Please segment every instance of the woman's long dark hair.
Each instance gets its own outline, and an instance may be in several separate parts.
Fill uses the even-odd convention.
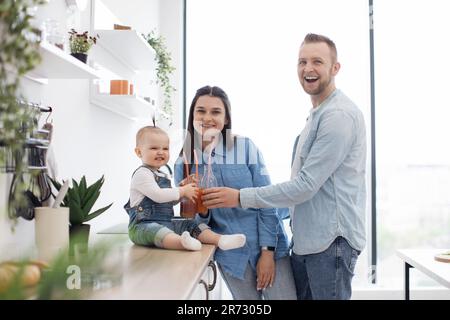
[[[183,151],[188,150],[190,151],[186,153],[187,160],[189,163],[193,163],[194,157],[193,152],[195,145],[194,143],[195,139],[195,130],[193,125],[194,115],[194,111],[197,100],[202,96],[207,96],[220,98],[223,103],[225,108],[225,115],[226,123],[223,128],[221,132],[223,140],[223,148],[231,148],[233,141],[231,130],[232,126],[231,115],[231,109],[230,102],[227,95],[224,90],[219,87],[215,86],[205,86],[197,90],[196,94],[193,99],[190,107],[189,112],[187,127],[187,134],[184,141],[182,150],[180,152],[180,157],[184,156],[183,155]]]

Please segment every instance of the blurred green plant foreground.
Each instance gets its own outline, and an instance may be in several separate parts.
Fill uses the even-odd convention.
[[[122,276],[122,257],[117,257],[120,259],[111,259],[115,254],[111,249],[118,244],[110,241],[100,241],[95,244],[90,246],[87,253],[80,253],[76,252],[73,256],[69,256],[68,249],[57,256],[46,266],[41,269],[39,281],[36,285],[28,286],[24,282],[24,277],[27,264],[32,260],[24,260],[15,262],[19,269],[16,273],[13,279],[7,283],[0,273],[0,300],[21,300],[25,299],[48,300],[87,299],[94,291],[112,287],[121,282]]]

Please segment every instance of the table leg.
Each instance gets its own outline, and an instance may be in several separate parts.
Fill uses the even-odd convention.
[[[405,263],[405,285],[404,290],[405,288],[405,300],[410,300],[410,296],[409,275],[410,268],[413,268],[413,266],[412,266],[406,262]]]

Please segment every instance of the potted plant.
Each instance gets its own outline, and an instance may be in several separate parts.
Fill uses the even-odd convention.
[[[85,223],[100,215],[112,206],[112,203],[93,212],[90,211],[100,195],[100,190],[104,182],[104,176],[88,187],[87,184],[86,179],[84,175],[79,182],[72,179],[72,187],[69,187],[67,193],[62,202],[61,206],[65,207],[69,207],[69,219],[70,225],[69,229],[70,239],[70,249],[69,253],[73,255],[75,246],[79,243],[86,249],[89,237],[90,225]],[[49,178],[55,188],[59,191],[61,188],[62,184],[50,178]]]
[[[71,55],[85,63],[87,62],[87,53],[93,45],[97,43],[97,38],[99,38],[99,35],[94,36],[89,36],[88,31],[82,33],[78,33],[75,29],[71,29],[69,38]]]
[[[157,82],[160,87],[163,91],[164,99],[162,106],[162,111],[159,115],[171,123],[173,114],[172,105],[172,93],[177,90],[175,88],[171,83],[169,78],[175,69],[172,65],[171,60],[171,54],[172,53],[168,52],[164,37],[156,35],[154,29],[146,36],[144,36],[150,46],[154,49],[156,53],[155,60],[157,63],[157,75]]]

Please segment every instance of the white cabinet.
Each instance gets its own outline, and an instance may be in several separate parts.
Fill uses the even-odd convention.
[[[91,103],[98,106],[106,109],[122,116],[131,120],[143,119],[144,118],[151,119],[155,111],[154,107],[147,101],[140,97],[132,95],[112,95],[103,93],[99,93],[91,93]]]
[[[47,84],[49,79],[89,79],[91,83],[89,93],[89,99],[92,105],[101,107],[132,120],[144,119],[147,121],[152,119],[155,115],[155,104],[157,93],[156,83],[152,85],[152,79],[156,79],[156,52],[147,42],[138,30],[114,30],[94,29],[96,17],[109,9],[100,0],[96,0],[91,3],[90,26],[90,35],[94,36],[98,34],[97,44],[93,45],[88,54],[88,64],[84,63],[54,45],[47,42],[42,42],[39,49],[42,59],[40,64],[24,77],[42,84]],[[134,88],[134,93],[125,95],[111,95],[109,91],[110,80],[127,80]],[[102,4],[102,10],[95,10],[96,5]],[[113,28],[113,19],[106,26]]]
[[[143,37],[135,30],[95,30],[94,33],[99,35],[98,45],[102,47],[117,58],[122,63],[135,72],[139,72],[143,70],[155,70],[156,64],[154,59],[156,54],[155,50],[151,47]]]
[[[80,61],[59,48],[47,42],[42,42],[40,45],[41,63],[27,75],[33,78],[54,79],[84,79],[99,78],[100,76],[98,72],[86,64]]]
[[[113,25],[121,22],[109,10],[107,3],[100,0],[94,0],[91,7],[91,35],[98,36],[97,43],[92,49],[92,61],[102,74],[101,79],[92,83],[90,93],[90,102],[94,105],[103,108],[132,120],[143,119],[148,122],[155,116],[155,102],[157,94],[156,83],[152,86],[151,82],[156,76],[156,52],[148,43],[138,30],[113,30]],[[110,80],[126,80],[129,84],[133,84],[133,94],[110,94]]]
[[[39,44],[39,52],[41,57],[41,61],[42,62],[24,76],[27,78],[42,84],[47,84],[49,79],[95,79],[100,78],[100,74],[96,70],[67,53],[54,45],[44,41]]]
[[[102,77],[103,85],[105,89],[102,93],[99,85],[93,84],[90,99],[91,103],[97,106],[101,107],[132,120],[143,119],[151,119],[155,113],[154,105],[140,96],[143,83],[136,80],[138,74],[144,72],[150,77],[151,73],[155,71],[155,52],[142,36],[135,30],[97,30],[93,33],[100,36],[96,45],[104,50],[102,51],[97,49],[96,54],[99,63],[104,63],[103,68],[111,73]],[[136,94],[112,95],[109,92],[109,80],[120,79],[126,80],[132,83],[138,93]],[[124,67],[118,70],[113,63],[118,62]]]
[[[206,268],[203,272],[200,278],[193,291],[189,297],[190,300],[217,300],[221,299],[221,290],[220,286],[221,282],[219,278],[219,274],[217,270],[217,266],[213,260],[210,260]]]

